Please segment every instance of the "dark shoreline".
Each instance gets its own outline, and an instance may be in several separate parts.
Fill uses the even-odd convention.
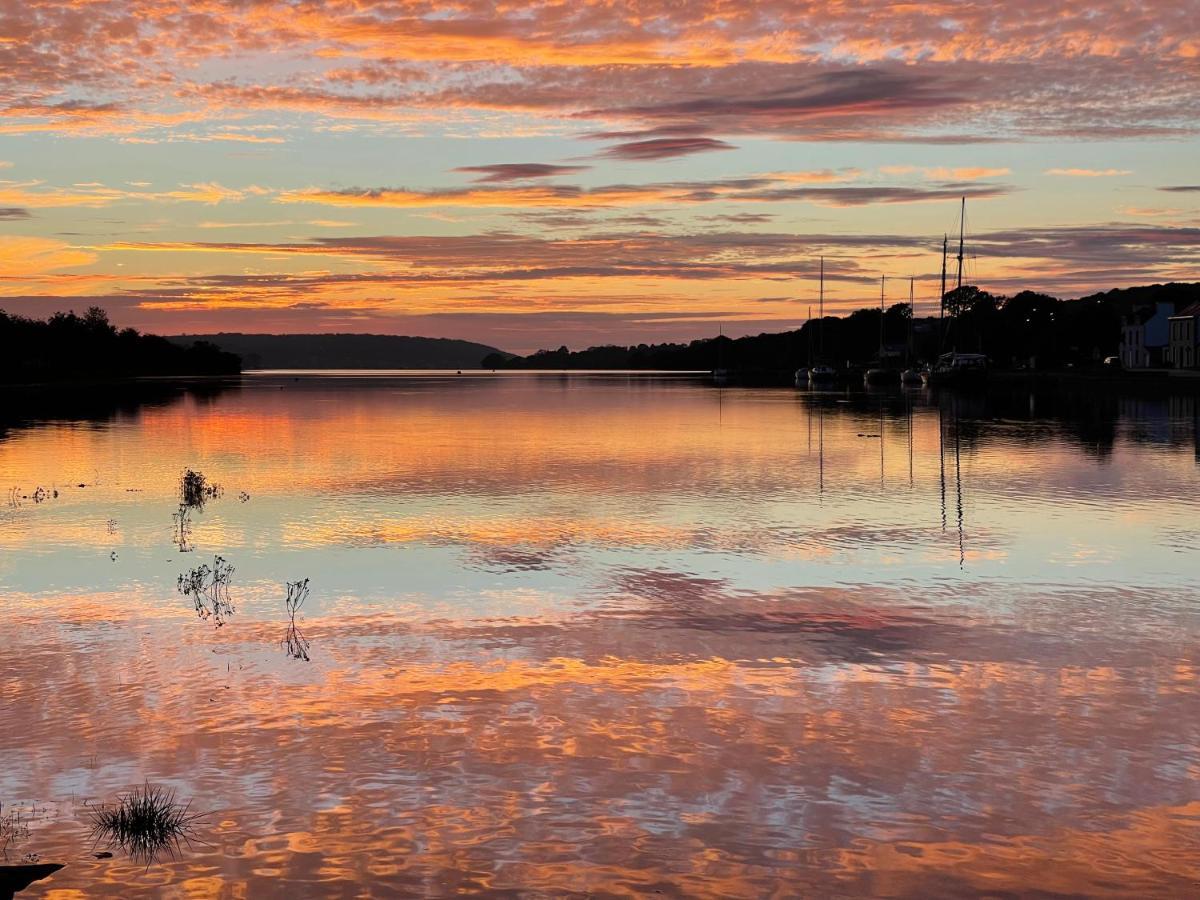
[[[166,375],[115,377],[98,380],[71,379],[31,383],[0,383],[0,402],[6,405],[5,413],[26,402],[67,400],[79,403],[91,400],[151,399],[186,393],[206,396],[242,386],[246,377],[264,376],[297,377],[335,374],[321,368],[208,375]],[[1072,370],[1043,370],[1037,371],[991,370],[985,382],[973,388],[953,388],[957,391],[1011,390],[1015,389],[1083,391],[1100,395],[1115,393],[1171,394],[1200,392],[1200,372],[1161,370],[1136,371]],[[614,369],[529,369],[419,370],[431,373],[471,375],[622,376],[636,376],[707,380],[723,386],[794,387],[794,370],[762,369],[729,369],[719,374],[702,370]],[[827,388],[839,390],[864,388],[861,369],[843,371]],[[336,370],[336,377],[354,378],[359,369]],[[870,387],[872,392],[902,389],[898,384]],[[392,374],[383,370],[362,369],[362,375]],[[398,369],[395,377],[405,377]],[[926,390],[923,386],[906,390]]]
[[[1120,371],[1116,372],[1098,371],[1045,370],[1037,371],[992,370],[981,385],[970,388],[959,387],[952,390],[984,392],[994,389],[1009,390],[1013,389],[1086,391],[1098,394],[1121,393],[1172,394],[1200,392],[1200,372],[1183,371],[1187,374],[1172,374],[1167,370],[1154,370],[1142,372]],[[794,371],[762,370],[728,370],[721,378],[722,383],[729,386],[794,387]],[[854,369],[841,374],[828,389],[862,388],[864,370]],[[871,386],[872,391],[901,390],[901,384]],[[925,390],[925,386],[915,386],[908,390]]]

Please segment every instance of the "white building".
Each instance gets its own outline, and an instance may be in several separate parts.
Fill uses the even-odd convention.
[[[1122,318],[1122,339],[1120,349],[1121,364],[1125,369],[1156,368],[1165,364],[1169,340],[1169,320],[1176,310],[1172,302],[1158,302],[1151,306],[1146,306],[1135,309],[1132,314]]]
[[[1186,369],[1200,368],[1200,302],[1194,302],[1169,319],[1167,364],[1175,368]]]

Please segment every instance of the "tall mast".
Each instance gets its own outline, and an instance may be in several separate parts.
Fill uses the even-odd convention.
[[[823,360],[823,330],[824,326],[823,297],[824,260],[821,256],[820,261],[819,300],[819,319],[818,356]]]
[[[808,366],[811,368],[813,364],[813,328],[811,324],[811,305],[809,303],[807,313],[808,348]]]
[[[914,276],[910,276],[910,286],[909,309],[908,326],[906,346],[906,366],[910,362],[913,346],[913,324],[915,316],[914,293]]]
[[[819,317],[823,320],[824,316],[823,309],[823,265],[824,261],[822,256],[820,259],[820,270],[819,293]]]
[[[886,275],[881,275],[880,315],[879,338],[879,357],[881,368],[883,364],[884,352],[884,308],[885,298],[884,296]]]
[[[964,254],[965,207],[965,196],[963,196],[960,217],[960,239],[957,260],[957,288],[962,288],[962,277]]]
[[[944,234],[941,275],[941,288],[940,297],[939,320],[944,317],[944,299],[946,291],[947,262],[948,242],[948,235]]]

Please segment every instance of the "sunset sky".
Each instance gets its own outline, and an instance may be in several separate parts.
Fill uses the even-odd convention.
[[[514,3],[335,0],[292,3],[146,0],[0,1],[0,309],[35,315],[98,304],[118,323],[160,333],[228,331],[353,331],[464,337],[522,353],[546,346],[689,338],[795,327],[816,300],[818,257],[826,257],[828,311],[878,303],[879,275],[889,276],[888,301],[906,300],[912,274],[920,306],[935,307],[942,234],[958,228],[958,198],[966,195],[969,279],[996,293],[1035,287],[1063,297],[1153,281],[1200,280],[1200,12],[1197,2],[828,3],[630,0]]]

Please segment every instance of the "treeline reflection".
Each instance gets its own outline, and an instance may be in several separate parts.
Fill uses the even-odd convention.
[[[41,386],[13,386],[0,388],[0,441],[16,432],[48,422],[59,421],[101,425],[123,420],[136,420],[145,410],[166,408],[189,399],[200,407],[210,407],[224,395],[238,392],[241,387],[241,377],[184,379],[172,378],[134,380],[107,384],[57,384]]]

